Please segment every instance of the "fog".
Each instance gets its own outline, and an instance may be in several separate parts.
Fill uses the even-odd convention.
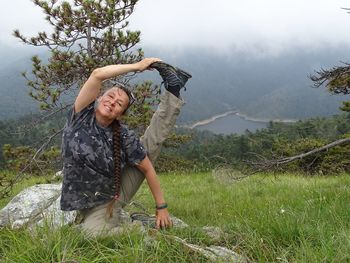
[[[204,47],[219,51],[229,51],[233,49],[240,51],[277,53],[290,48],[316,48],[326,46],[335,48],[339,45],[345,45],[350,43],[350,16],[344,8],[350,6],[346,0],[248,0],[221,0],[215,1],[189,0],[160,0],[144,1],[140,0],[130,19],[130,29],[142,31],[142,45],[172,48]],[[0,26],[1,33],[0,42],[13,47],[20,48],[24,46],[18,40],[11,36],[13,29],[19,28],[25,36],[31,36],[40,31],[50,29],[44,18],[42,11],[29,0],[12,0],[4,2],[0,12],[1,21]]]

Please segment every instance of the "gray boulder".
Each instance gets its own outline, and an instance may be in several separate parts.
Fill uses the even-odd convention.
[[[61,184],[41,184],[39,185],[35,185],[24,190],[17,195],[0,211],[0,227],[9,226],[13,228],[18,228],[24,226],[43,225],[45,221],[53,226],[60,226],[74,222],[77,213],[74,211],[65,212],[60,210],[60,204],[59,204],[61,189]]]

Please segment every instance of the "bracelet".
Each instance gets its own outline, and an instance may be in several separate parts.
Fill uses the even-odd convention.
[[[167,203],[164,203],[160,205],[156,205],[156,209],[159,210],[164,209],[168,207]]]

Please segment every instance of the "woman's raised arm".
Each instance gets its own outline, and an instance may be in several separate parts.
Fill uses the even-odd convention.
[[[93,71],[88,79],[84,84],[79,93],[75,101],[74,105],[75,113],[79,112],[86,107],[97,98],[100,92],[102,86],[102,82],[108,79],[116,77],[130,72],[143,71],[147,69],[151,64],[161,60],[157,58],[145,58],[139,62],[132,64],[128,64],[110,65],[93,70]]]

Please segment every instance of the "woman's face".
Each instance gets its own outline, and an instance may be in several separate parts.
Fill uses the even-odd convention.
[[[129,98],[126,92],[123,90],[117,87],[113,87],[107,91],[100,97],[99,102],[96,109],[96,112],[105,118],[113,120],[115,119],[119,119],[123,114],[128,107],[129,102]]]

